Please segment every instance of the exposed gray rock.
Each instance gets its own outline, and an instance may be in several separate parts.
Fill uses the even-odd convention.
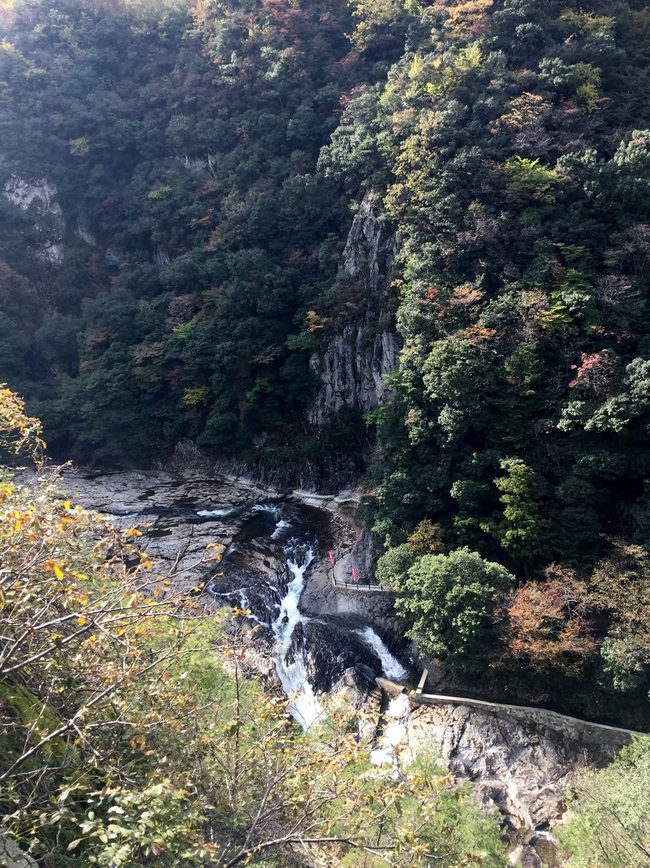
[[[309,422],[320,425],[344,407],[365,411],[372,409],[386,402],[390,395],[390,389],[383,377],[392,372],[396,366],[401,345],[399,338],[395,333],[383,332],[375,336],[370,349],[366,347],[365,329],[363,325],[348,325],[341,334],[331,341],[322,357],[313,355],[310,364],[321,379],[321,389],[309,413]]]
[[[497,808],[505,818],[512,850],[523,865],[532,867],[562,864],[559,847],[550,830],[561,820],[564,802],[579,769],[601,767],[610,762],[615,754],[614,747],[606,744],[586,743],[579,737],[572,739],[566,734],[518,716],[459,705],[447,705],[435,708],[419,707],[411,712],[408,729],[408,756],[415,756],[429,749],[439,753],[445,765],[458,779],[471,781],[474,795],[486,809]]]
[[[30,182],[13,174],[5,184],[4,193],[8,200],[33,216],[34,225],[41,235],[41,242],[38,254],[40,258],[59,266],[63,260],[63,242],[65,231],[65,223],[62,211],[57,199],[57,188],[45,179],[40,179]]]
[[[86,244],[94,248],[98,247],[98,242],[95,236],[88,228],[88,227],[82,224],[78,224],[75,230],[75,234]]]
[[[391,391],[383,378],[395,368],[401,346],[400,340],[395,331],[393,317],[386,311],[391,270],[397,248],[396,235],[387,231],[383,223],[375,213],[372,195],[366,194],[353,221],[339,266],[339,275],[343,278],[356,278],[364,283],[365,311],[357,322],[347,325],[341,334],[334,337],[323,354],[313,354],[310,364],[321,381],[321,389],[308,414],[309,422],[320,426],[344,406],[365,412],[385,402]]]
[[[200,172],[204,170],[208,170],[212,172],[214,165],[215,157],[211,154],[207,154],[201,157],[185,155],[177,158],[185,167],[187,169],[194,172]]]
[[[14,840],[7,836],[0,834],[0,864],[1,868],[38,868],[38,863],[30,856],[20,849]]]
[[[247,514],[247,507],[279,497],[278,492],[248,480],[192,476],[182,477],[158,471],[149,473],[130,471],[106,474],[88,474],[73,470],[64,470],[61,479],[61,486],[73,501],[86,508],[104,513],[119,528],[137,527],[144,533],[139,544],[156,561],[156,571],[163,576],[174,572],[174,589],[180,592],[190,589],[203,579],[211,568],[205,561],[206,546],[216,544],[231,545]],[[213,563],[212,572],[218,571],[218,565]]]

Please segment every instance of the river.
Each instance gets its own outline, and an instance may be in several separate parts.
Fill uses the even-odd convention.
[[[360,529],[325,501],[305,502],[310,497],[276,491],[246,480],[223,477],[181,479],[166,474],[89,474],[67,472],[63,484],[78,503],[104,513],[117,527],[138,526],[143,532],[142,542],[163,573],[171,572],[172,587],[180,593],[201,585],[207,598],[237,608],[256,630],[255,634],[259,655],[273,661],[277,679],[290,700],[290,712],[303,727],[309,727],[324,713],[317,695],[341,686],[342,680],[357,690],[357,702],[375,688],[374,679],[380,675],[406,683],[416,677],[409,660],[407,644],[398,637],[388,595],[348,591],[337,591],[331,584],[328,552],[335,551],[339,571],[346,562],[361,564],[355,553],[359,546]],[[201,561],[206,546],[219,543],[225,548],[218,566]]]
[[[381,674],[390,680],[414,685],[419,674],[412,669],[409,646],[401,639],[389,596],[332,586],[328,552],[334,553],[339,574],[347,575],[355,564],[361,572],[372,553],[365,538],[349,517],[354,498],[348,494],[332,497],[271,489],[253,480],[208,474],[130,473],[97,474],[66,471],[60,483],[68,496],[83,506],[108,514],[119,527],[141,525],[144,545],[178,593],[191,593],[201,585],[207,605],[228,604],[239,609],[237,636],[248,675],[258,678],[266,689],[286,691],[293,717],[306,729],[322,716],[325,693],[342,693],[375,721],[371,760],[400,774],[399,766],[423,752],[435,750],[454,777],[471,781],[477,799],[488,809],[498,809],[504,816],[513,858],[532,868],[555,862],[556,843],[549,830],[562,819],[564,799],[579,768],[602,765],[609,758],[606,751],[593,750],[580,739],[514,715],[459,705],[412,709],[405,696],[379,702],[374,679]],[[222,562],[207,564],[203,557],[207,545],[225,547]]]

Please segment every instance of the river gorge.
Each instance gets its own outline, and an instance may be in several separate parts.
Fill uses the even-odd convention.
[[[513,862],[528,866],[563,864],[552,830],[565,816],[565,800],[579,768],[604,766],[627,739],[619,730],[607,737],[567,718],[494,706],[477,707],[463,700],[426,705],[413,701],[423,665],[392,612],[391,594],[364,588],[373,556],[372,538],[354,518],[359,496],[350,490],[332,496],[271,487],[246,477],[190,468],[172,471],[98,473],[65,468],[57,481],[63,493],[80,506],[105,514],[106,520],[120,528],[138,527],[143,534],[138,544],[152,559],[157,577],[170,584],[175,593],[197,596],[208,611],[230,606],[237,612],[221,642],[236,651],[237,664],[245,676],[257,679],[269,693],[288,695],[291,715],[305,728],[326,712],[329,694],[359,710],[359,737],[366,741],[372,762],[400,775],[414,757],[432,750],[457,782],[470,781],[477,800],[488,810],[500,811]],[[430,666],[429,688],[445,693],[444,673]]]

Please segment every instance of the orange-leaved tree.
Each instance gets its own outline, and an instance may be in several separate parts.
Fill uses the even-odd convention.
[[[577,579],[572,570],[552,565],[546,569],[544,581],[527,583],[513,592],[508,601],[505,634],[506,651],[504,662],[522,664],[534,670],[557,670],[569,675],[577,675],[589,659],[595,656],[599,647],[593,635],[593,623],[594,603],[590,598],[585,583]]]

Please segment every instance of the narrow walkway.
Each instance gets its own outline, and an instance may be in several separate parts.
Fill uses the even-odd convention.
[[[441,694],[428,694],[423,692],[428,672],[424,670],[417,689],[409,691],[404,685],[382,678],[377,678],[376,683],[390,695],[394,696],[400,693],[407,692],[410,700],[415,704],[434,707],[441,705],[461,705],[489,711],[506,713],[532,720],[541,725],[560,731],[570,738],[580,741],[596,739],[617,742],[621,746],[629,741],[632,736],[649,737],[649,733],[586,720],[551,710],[534,706],[526,706],[482,700],[469,697]]]
[[[387,591],[375,580],[362,574],[361,575],[359,570],[348,562],[349,551],[333,560],[331,558],[328,568],[328,574],[334,588],[355,591],[381,593],[392,593]]]

